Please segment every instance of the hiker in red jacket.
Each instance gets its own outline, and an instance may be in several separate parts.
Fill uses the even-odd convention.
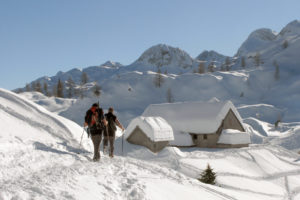
[[[89,131],[91,135],[91,137],[94,147],[94,154],[93,161],[99,161],[100,159],[100,145],[102,137],[105,127],[107,124],[107,122],[105,118],[104,117],[103,109],[98,107],[100,106],[96,103],[92,105],[92,106],[86,113],[84,126],[88,126],[89,127]]]

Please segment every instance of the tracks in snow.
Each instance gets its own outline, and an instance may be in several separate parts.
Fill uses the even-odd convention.
[[[6,191],[2,194],[5,195],[10,199],[17,199],[25,196],[29,199],[41,198],[46,199],[78,199],[81,194],[89,195],[81,198],[94,199],[129,199],[134,200],[147,199],[147,182],[154,180],[152,179],[163,180],[168,180],[180,185],[185,185],[191,187],[201,188],[205,191],[221,199],[227,199],[236,200],[226,194],[200,183],[196,180],[191,179],[176,171],[144,161],[139,160],[132,158],[116,156],[112,159],[102,155],[101,162],[92,162],[88,161],[87,156],[93,156],[84,154],[76,155],[53,152],[27,149],[25,153],[24,149],[13,152],[13,157],[20,157],[20,159],[11,159],[6,163],[7,167],[1,166],[9,175],[3,175],[0,181],[0,191]]]

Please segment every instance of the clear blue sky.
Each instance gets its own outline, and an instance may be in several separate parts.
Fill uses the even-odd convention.
[[[132,63],[148,48],[159,43],[163,43],[183,49],[194,58],[204,50],[214,50],[231,57],[250,33],[256,29],[264,27],[279,31],[289,22],[296,19],[300,19],[300,0],[294,0],[175,0],[86,0],[0,0],[0,88],[11,89],[24,86],[28,83],[44,75],[53,76],[59,71],[67,71],[76,67],[83,68],[94,65],[99,65],[108,60],[117,61],[125,65]]]

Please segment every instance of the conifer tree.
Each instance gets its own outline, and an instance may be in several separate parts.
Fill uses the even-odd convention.
[[[288,47],[288,41],[286,40],[285,39],[282,45],[282,48],[285,49]]]
[[[215,64],[214,66],[213,62],[211,62],[208,67],[208,71],[210,72],[214,72],[215,70]]]
[[[241,58],[241,67],[244,68],[246,67],[246,63],[245,58],[243,55]]]
[[[87,83],[88,81],[88,76],[86,72],[82,72],[81,79],[81,84],[83,85]]]
[[[230,65],[231,63],[229,57],[226,57],[225,63],[226,71],[230,71]]]
[[[96,83],[94,87],[94,91],[93,92],[96,97],[100,97],[101,93],[101,86],[100,86]]]
[[[167,97],[166,95],[167,99],[168,104],[169,103],[173,103],[174,101],[174,99],[171,88],[168,88],[167,93]]]
[[[204,62],[200,62],[198,68],[198,73],[201,74],[205,73],[205,66]]]
[[[63,98],[64,97],[63,92],[63,87],[64,87],[62,82],[59,78],[57,86],[57,97]]]
[[[32,91],[31,90],[30,86],[27,82],[26,84],[26,92]]]
[[[36,91],[36,84],[37,83],[33,82],[31,84],[31,91]]]
[[[244,92],[241,92],[240,97],[244,97]]]
[[[164,82],[163,76],[162,76],[160,68],[158,68],[158,70],[156,74],[154,79],[154,83],[155,87],[161,88],[159,87],[161,87],[163,82]]]
[[[45,81],[43,84],[44,95],[45,93],[46,96],[50,96],[49,93],[48,89],[48,85]]]
[[[213,185],[215,184],[216,174],[210,166],[209,164],[208,164],[206,169],[200,174],[200,178],[198,180],[204,183],[209,184],[213,184]]]
[[[35,89],[35,91],[42,93],[42,89],[40,81],[37,81]]]
[[[67,94],[68,98],[72,98],[74,92],[75,93],[74,91],[73,93],[75,83],[74,82],[71,77],[69,77],[66,83],[67,89]]]
[[[274,60],[273,65],[275,68],[275,70],[274,77],[276,81],[279,80],[280,77],[279,72],[279,66],[276,60],[275,62]]]
[[[280,114],[277,116],[277,119],[275,123],[274,123],[276,130],[278,128],[280,121],[281,123],[281,118],[282,118]]]
[[[259,52],[257,52],[254,58],[256,68],[257,67],[261,64],[261,57]]]

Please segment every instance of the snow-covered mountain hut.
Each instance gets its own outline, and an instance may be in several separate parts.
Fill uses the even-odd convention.
[[[148,117],[151,116],[159,116],[163,118],[172,126],[175,140],[169,143],[173,146],[195,146],[207,148],[224,148],[245,147],[249,145],[250,141],[250,136],[245,131],[242,120],[237,110],[231,101],[219,102],[221,101],[211,101],[209,102],[191,102],[156,104],[149,105],[144,112],[142,116]]]
[[[173,132],[172,128],[163,118],[159,117],[144,117],[140,116],[132,120],[126,129],[125,133],[125,137],[128,142],[134,144],[145,146],[153,152],[158,152],[168,145],[170,141],[174,140]]]

